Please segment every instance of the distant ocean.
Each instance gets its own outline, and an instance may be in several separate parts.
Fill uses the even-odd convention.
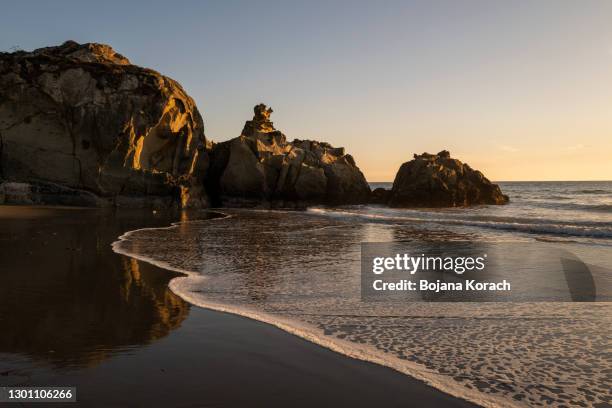
[[[193,304],[243,315],[278,326],[287,331],[347,355],[386,365],[421,379],[452,394],[484,404],[530,406],[591,406],[609,399],[612,339],[612,303],[488,303],[362,302],[360,296],[360,243],[420,240],[499,243],[518,242],[527,244],[524,257],[538,259],[541,241],[571,251],[595,269],[612,266],[612,182],[504,182],[499,185],[511,200],[509,205],[443,209],[391,209],[380,206],[314,207],[305,211],[221,210],[228,216],[211,220],[183,222],[169,228],[136,230],[124,235],[114,245],[114,250],[188,275],[171,281],[171,290]],[[604,274],[598,288],[610,288],[612,276]],[[520,272],[537,281],[539,271],[534,269]],[[390,187],[392,183],[372,183],[372,187]],[[515,264],[507,264],[508,271],[514,271]]]
[[[510,204],[503,206],[483,206],[468,208],[436,209],[402,209],[398,210],[367,206],[346,211],[330,211],[379,220],[386,218],[395,222],[419,222],[427,224],[433,228],[441,226],[458,231],[463,230],[498,239],[507,238],[507,234],[517,233],[530,234],[525,236],[557,237],[561,239],[579,239],[583,242],[588,242],[589,238],[600,244],[612,244],[609,240],[612,236],[612,181],[573,181],[571,182],[502,182],[498,183],[504,193],[510,196]],[[370,183],[372,189],[380,187],[390,189],[393,183]]]

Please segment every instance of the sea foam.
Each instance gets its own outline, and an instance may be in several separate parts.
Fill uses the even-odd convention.
[[[405,224],[360,222],[311,213],[227,210],[231,217],[199,222],[179,223],[164,229],[143,229],[124,234],[113,246],[114,251],[187,275],[172,280],[169,288],[187,301],[199,306],[240,315],[271,324],[293,334],[351,357],[384,365],[420,379],[448,393],[487,406],[591,403],[604,400],[608,389],[606,373],[612,368],[609,357],[612,308],[606,303],[575,304],[571,303],[504,304],[394,303],[373,304],[362,302],[359,297],[359,243],[365,241],[388,241],[419,237],[448,240],[457,236],[448,232],[421,231]]]

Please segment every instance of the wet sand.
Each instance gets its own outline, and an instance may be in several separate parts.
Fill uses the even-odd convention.
[[[167,289],[167,282],[177,274],[112,252],[110,245],[121,233],[137,228],[164,226],[184,215],[131,211],[116,212],[88,209],[46,208],[0,206],[0,323],[3,333],[0,337],[0,386],[20,385],[43,386],[76,386],[79,403],[88,406],[208,406],[222,407],[245,406],[331,406],[464,407],[472,405],[388,368],[348,358],[262,323],[237,316],[192,307]],[[193,218],[204,214],[188,214]]]

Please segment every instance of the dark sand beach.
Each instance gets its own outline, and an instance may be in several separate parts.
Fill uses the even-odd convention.
[[[112,252],[110,244],[122,233],[138,228],[164,226],[180,218],[180,214],[155,214],[148,212],[0,206],[0,322],[3,334],[0,338],[0,386],[76,386],[78,402],[87,406],[364,406],[466,407],[472,405],[388,368],[346,357],[293,336],[271,326],[241,317],[192,307],[170,291],[166,283],[177,274]]]

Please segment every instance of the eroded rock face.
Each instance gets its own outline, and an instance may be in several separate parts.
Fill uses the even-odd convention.
[[[105,44],[80,44],[70,41],[59,46],[44,48],[30,52],[0,53],[0,178],[8,182],[28,183],[42,203],[58,203],[77,201],[81,191],[85,193],[84,202],[94,201],[96,205],[112,205],[149,206],[152,202],[189,207],[207,206],[207,198],[201,185],[208,164],[203,122],[194,102],[177,82],[149,69],[138,67]],[[41,189],[50,194],[39,194]],[[95,201],[90,195],[101,199]]]
[[[508,202],[508,197],[502,193],[498,185],[491,183],[481,172],[458,160],[451,158],[449,151],[442,151],[436,155],[425,153],[421,155],[414,155],[414,159],[401,165],[395,178],[388,202],[391,207],[442,207],[465,206],[480,204],[504,204]]]
[[[237,205],[242,206],[267,204],[284,207],[292,207],[315,203],[343,204],[366,202],[371,191],[363,175],[350,155],[346,155],[343,148],[334,148],[327,143],[296,139],[292,142],[287,142],[285,135],[274,128],[270,118],[272,110],[261,104],[255,107],[253,120],[247,121],[240,136],[229,141],[214,145],[211,154],[211,162],[207,184],[210,192],[217,200],[217,205]]]

